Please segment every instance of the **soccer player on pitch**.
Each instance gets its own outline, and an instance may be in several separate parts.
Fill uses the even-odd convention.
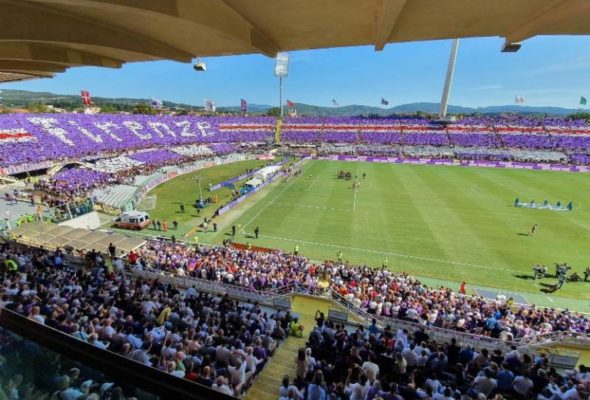
[[[538,226],[538,224],[534,224],[531,228],[530,234],[528,235],[533,236],[534,236],[535,232],[536,233]]]

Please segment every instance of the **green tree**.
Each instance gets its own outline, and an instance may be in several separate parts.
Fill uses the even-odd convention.
[[[135,114],[155,115],[157,112],[155,109],[148,104],[143,103],[139,103],[134,106],[132,113]]]
[[[569,119],[577,120],[582,119],[587,121],[590,122],[590,113],[588,112],[578,111],[580,112],[577,112],[568,116]]]
[[[101,111],[99,112],[104,113],[115,113],[120,110],[114,105],[109,103],[107,103],[103,105],[100,105]]]
[[[267,110],[266,115],[268,116],[279,117],[280,115],[280,108],[278,107],[274,107]]]
[[[32,113],[45,113],[49,111],[49,109],[47,105],[39,102],[34,102],[36,103],[29,103],[26,108]]]

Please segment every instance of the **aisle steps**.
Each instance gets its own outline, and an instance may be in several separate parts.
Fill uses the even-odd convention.
[[[308,296],[294,295],[291,303],[292,313],[299,316],[299,321],[304,327],[304,331],[303,338],[289,337],[283,341],[275,354],[270,360],[248,391],[245,398],[247,400],[276,400],[279,396],[279,389],[284,376],[288,375],[291,381],[295,376],[295,359],[300,348],[304,347],[311,328],[315,325],[315,314],[318,309],[327,316],[329,307],[332,303],[326,299],[313,298]]]

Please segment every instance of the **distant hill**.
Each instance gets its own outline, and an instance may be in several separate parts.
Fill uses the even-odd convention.
[[[422,103],[411,103],[399,105],[389,108],[360,105],[353,105],[337,107],[322,107],[311,105],[297,103],[295,107],[298,115],[315,116],[341,116],[370,115],[385,116],[395,114],[413,114],[420,112],[427,114],[434,114],[438,113],[440,105],[438,103],[420,102]],[[565,116],[576,113],[581,110],[556,107],[538,106],[529,106],[511,105],[479,107],[477,108],[449,105],[448,109],[448,113],[453,114],[492,114],[513,113],[533,115],[542,115]]]
[[[437,114],[439,109],[439,103],[425,102],[403,104],[388,108],[363,105],[349,105],[338,107],[326,107],[297,103],[295,107],[299,116],[321,116],[325,117],[336,116],[386,116],[394,114],[414,114],[419,112],[429,114]],[[81,101],[79,95],[63,95],[46,92],[35,92],[20,90],[13,90],[5,89],[0,92],[0,107],[23,108],[32,103],[42,103],[68,109],[73,109],[81,106]],[[449,105],[448,110],[449,114],[472,114],[476,113],[487,114],[516,113],[521,114],[538,115],[567,116],[581,110],[546,106],[531,106],[511,105],[478,107],[478,108]],[[98,106],[110,106],[118,110],[130,110],[137,104],[149,103],[151,99],[131,98],[118,98],[92,97],[94,104]],[[164,106],[172,109],[187,110],[202,110],[204,107],[166,101],[163,101]],[[248,104],[248,113],[263,114],[276,106],[260,104]],[[240,106],[218,106],[218,112],[240,113]]]
[[[72,108],[81,107],[81,99],[79,95],[63,95],[46,92],[35,92],[20,90],[13,90],[5,89],[0,91],[0,107],[23,108],[32,103],[40,103],[68,109]],[[109,105],[118,105],[123,109],[128,108],[130,109],[137,104],[142,104],[149,103],[151,99],[133,98],[116,98],[96,97],[92,96],[93,103],[98,106]],[[163,101],[164,106],[171,108],[185,109],[188,110],[202,109],[202,107],[198,107],[186,104]]]

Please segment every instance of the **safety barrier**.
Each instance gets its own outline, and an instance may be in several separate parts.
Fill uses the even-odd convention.
[[[184,288],[193,287],[198,291],[229,296],[242,301],[253,301],[270,306],[281,308],[286,308],[285,303],[280,303],[276,299],[288,297],[299,292],[315,297],[331,299],[342,307],[351,315],[368,325],[374,318],[382,327],[391,326],[400,329],[407,329],[412,332],[422,328],[430,337],[440,342],[449,342],[453,338],[461,345],[469,345],[475,348],[486,348],[490,350],[498,349],[504,351],[509,351],[512,346],[523,347],[529,347],[533,345],[546,345],[553,342],[564,342],[566,338],[570,340],[572,345],[590,345],[590,335],[577,334],[570,332],[554,332],[550,334],[516,339],[509,341],[504,341],[496,338],[438,327],[431,326],[406,320],[372,314],[354,305],[334,290],[318,291],[310,293],[304,288],[294,284],[262,291],[242,288],[236,285],[228,284],[187,276],[179,276],[158,270],[133,270],[129,271],[136,276],[148,279],[160,279]],[[349,317],[349,323],[356,323]]]
[[[515,346],[522,348],[545,346],[556,343],[579,347],[590,347],[590,334],[583,333],[559,331],[506,341],[491,337],[427,325],[397,318],[371,314],[353,304],[333,289],[322,290],[318,288],[310,288],[293,283],[288,285],[265,290],[248,289],[237,285],[224,283],[188,276],[182,276],[156,269],[135,269],[129,268],[125,273],[145,279],[158,279],[182,288],[194,287],[198,291],[223,295],[243,301],[253,301],[270,306],[281,308],[288,308],[285,298],[297,293],[303,293],[310,296],[330,299],[345,309],[351,315],[368,325],[374,318],[382,327],[389,326],[411,330],[423,329],[433,338],[441,342],[448,342],[454,338],[459,344],[472,346],[476,348],[500,349],[506,351]],[[39,248],[39,244],[34,241],[22,244]],[[73,255],[68,259],[68,263],[74,263],[77,256]],[[349,317],[349,323],[353,323]]]
[[[226,295],[237,300],[257,302],[261,304],[272,305],[274,300],[282,296],[292,294],[295,290],[295,285],[293,284],[263,291],[244,288],[237,285],[228,284],[189,276],[181,276],[159,270],[149,269],[144,270],[136,269],[128,269],[126,272],[140,278],[153,280],[157,279],[161,281],[163,280],[178,287],[185,288],[193,287],[199,291],[215,294]]]

